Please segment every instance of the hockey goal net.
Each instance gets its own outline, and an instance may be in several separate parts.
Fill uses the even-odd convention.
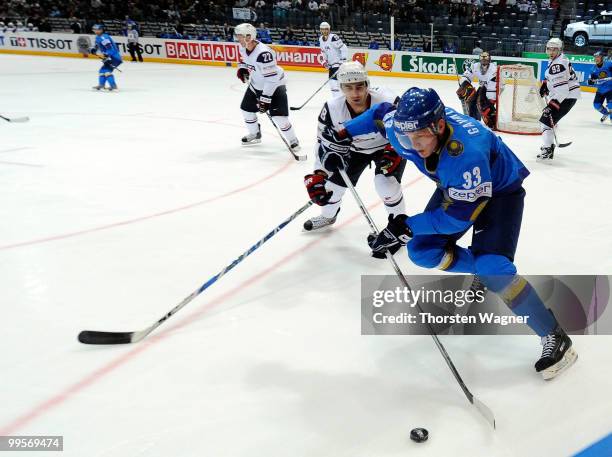
[[[517,64],[513,65],[502,65],[498,66],[497,83],[497,118],[496,122],[497,130],[502,132],[515,134],[536,135],[541,134],[539,120],[544,106],[539,94],[539,86],[534,74],[534,67],[526,65]]]

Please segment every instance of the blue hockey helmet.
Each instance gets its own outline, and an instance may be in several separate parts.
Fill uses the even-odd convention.
[[[445,107],[437,92],[433,89],[423,89],[416,87],[412,87],[403,94],[399,102],[398,107],[394,115],[393,127],[399,142],[407,149],[413,149],[407,133],[429,128],[433,133],[437,133],[436,126],[437,121],[445,118]]]
[[[95,31],[100,30],[104,30],[104,26],[101,24],[95,24],[92,26],[92,30]]]

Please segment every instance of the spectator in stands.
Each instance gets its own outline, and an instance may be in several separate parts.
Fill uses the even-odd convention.
[[[519,0],[518,5],[518,7],[519,11],[524,12],[528,12],[530,4],[529,4],[528,0]]]
[[[394,41],[394,44],[393,49],[397,51],[401,51],[402,49],[402,45],[401,41],[397,36]]]
[[[536,14],[538,11],[538,7],[535,1],[532,0],[529,6],[529,10],[528,10],[530,14]]]
[[[254,7],[257,9],[261,9],[265,8],[266,4],[264,0],[256,0]]]
[[[319,10],[322,12],[327,12],[329,9],[329,5],[327,4],[327,0],[320,0]]]
[[[311,11],[315,12],[319,10],[319,6],[316,0],[310,0],[308,4],[308,9]]]
[[[293,0],[292,2],[292,6],[294,10],[303,10],[304,8],[304,2],[301,0]]]
[[[480,54],[484,52],[482,48],[481,47],[481,42],[479,41],[477,41],[475,45],[475,47],[472,51],[472,54],[480,56]]]
[[[281,36],[281,43],[286,44],[291,44],[294,40],[294,33],[291,28],[292,27],[288,26]]]
[[[233,41],[234,29],[234,27],[231,27],[226,21],[223,26],[222,33],[222,35],[225,41]]]
[[[541,3],[541,8],[544,9],[549,9],[550,7],[550,0],[542,0]]]
[[[258,30],[257,35],[258,40],[266,44],[268,44],[272,43],[272,39],[271,37],[270,30],[266,27],[264,23],[262,21]]]
[[[71,20],[70,28],[73,32],[74,34],[78,34],[82,33],[82,25],[78,21],[76,17],[72,17]]]
[[[379,49],[379,45],[377,41],[375,39],[371,39],[373,40],[369,43],[368,48],[369,49],[375,50]]]
[[[447,53],[456,54],[457,52],[457,47],[455,43],[451,41],[452,42],[446,42],[444,45],[443,49],[443,53]]]
[[[506,0],[506,6],[515,7],[517,2],[516,0]]]
[[[430,40],[427,36],[424,41],[423,47],[423,51],[426,52],[432,52],[432,48]]]

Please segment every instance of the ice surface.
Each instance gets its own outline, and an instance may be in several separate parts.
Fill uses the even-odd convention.
[[[318,211],[312,208],[138,346],[86,347],[75,341],[81,329],[138,330],[148,326],[307,201],[301,179],[311,168],[317,114],[329,91],[321,91],[306,108],[290,115],[309,162],[295,163],[265,117],[260,117],[264,142],[248,149],[238,145],[245,131],[239,109],[243,88],[232,68],[126,63],[117,77],[120,93],[95,93],[97,61],[1,55],[0,60],[0,114],[31,117],[29,124],[0,123],[0,294],[2,317],[0,348],[0,434],[64,434],[66,456],[489,456],[567,456],[612,430],[610,337],[575,337],[580,360],[560,378],[546,383],[531,368],[541,349],[536,337],[447,337],[442,339],[470,389],[495,412],[498,428],[494,433],[467,402],[429,337],[360,337],[359,283],[361,274],[392,274],[386,263],[369,258],[365,239],[369,229],[348,192],[336,226],[325,233],[302,233],[301,223]],[[608,198],[612,173],[611,149],[612,125],[601,125],[591,105],[593,94],[586,93],[560,126],[560,141],[574,140],[549,164],[536,164],[539,137],[503,136],[532,172],[525,184],[528,194],[516,263],[522,274],[612,273],[612,220]],[[421,211],[435,186],[409,165],[403,179],[408,212]],[[372,82],[401,92],[414,85],[435,87],[448,104],[459,109],[453,81],[372,78]],[[289,104],[300,105],[323,82],[324,74],[289,72]],[[367,204],[377,204],[371,170],[367,170],[357,187]],[[431,437],[425,445],[410,442],[409,431],[418,426],[428,428]],[[397,257],[406,274],[424,274],[402,254]],[[372,212],[381,226],[386,214],[379,203]]]

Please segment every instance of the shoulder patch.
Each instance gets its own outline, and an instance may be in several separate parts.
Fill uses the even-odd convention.
[[[447,151],[451,157],[456,157],[460,156],[463,152],[464,148],[463,144],[460,141],[453,139],[448,143],[447,147]]]
[[[331,35],[331,39],[332,43],[334,41],[338,41],[339,39],[339,37],[337,35],[333,34]]]

